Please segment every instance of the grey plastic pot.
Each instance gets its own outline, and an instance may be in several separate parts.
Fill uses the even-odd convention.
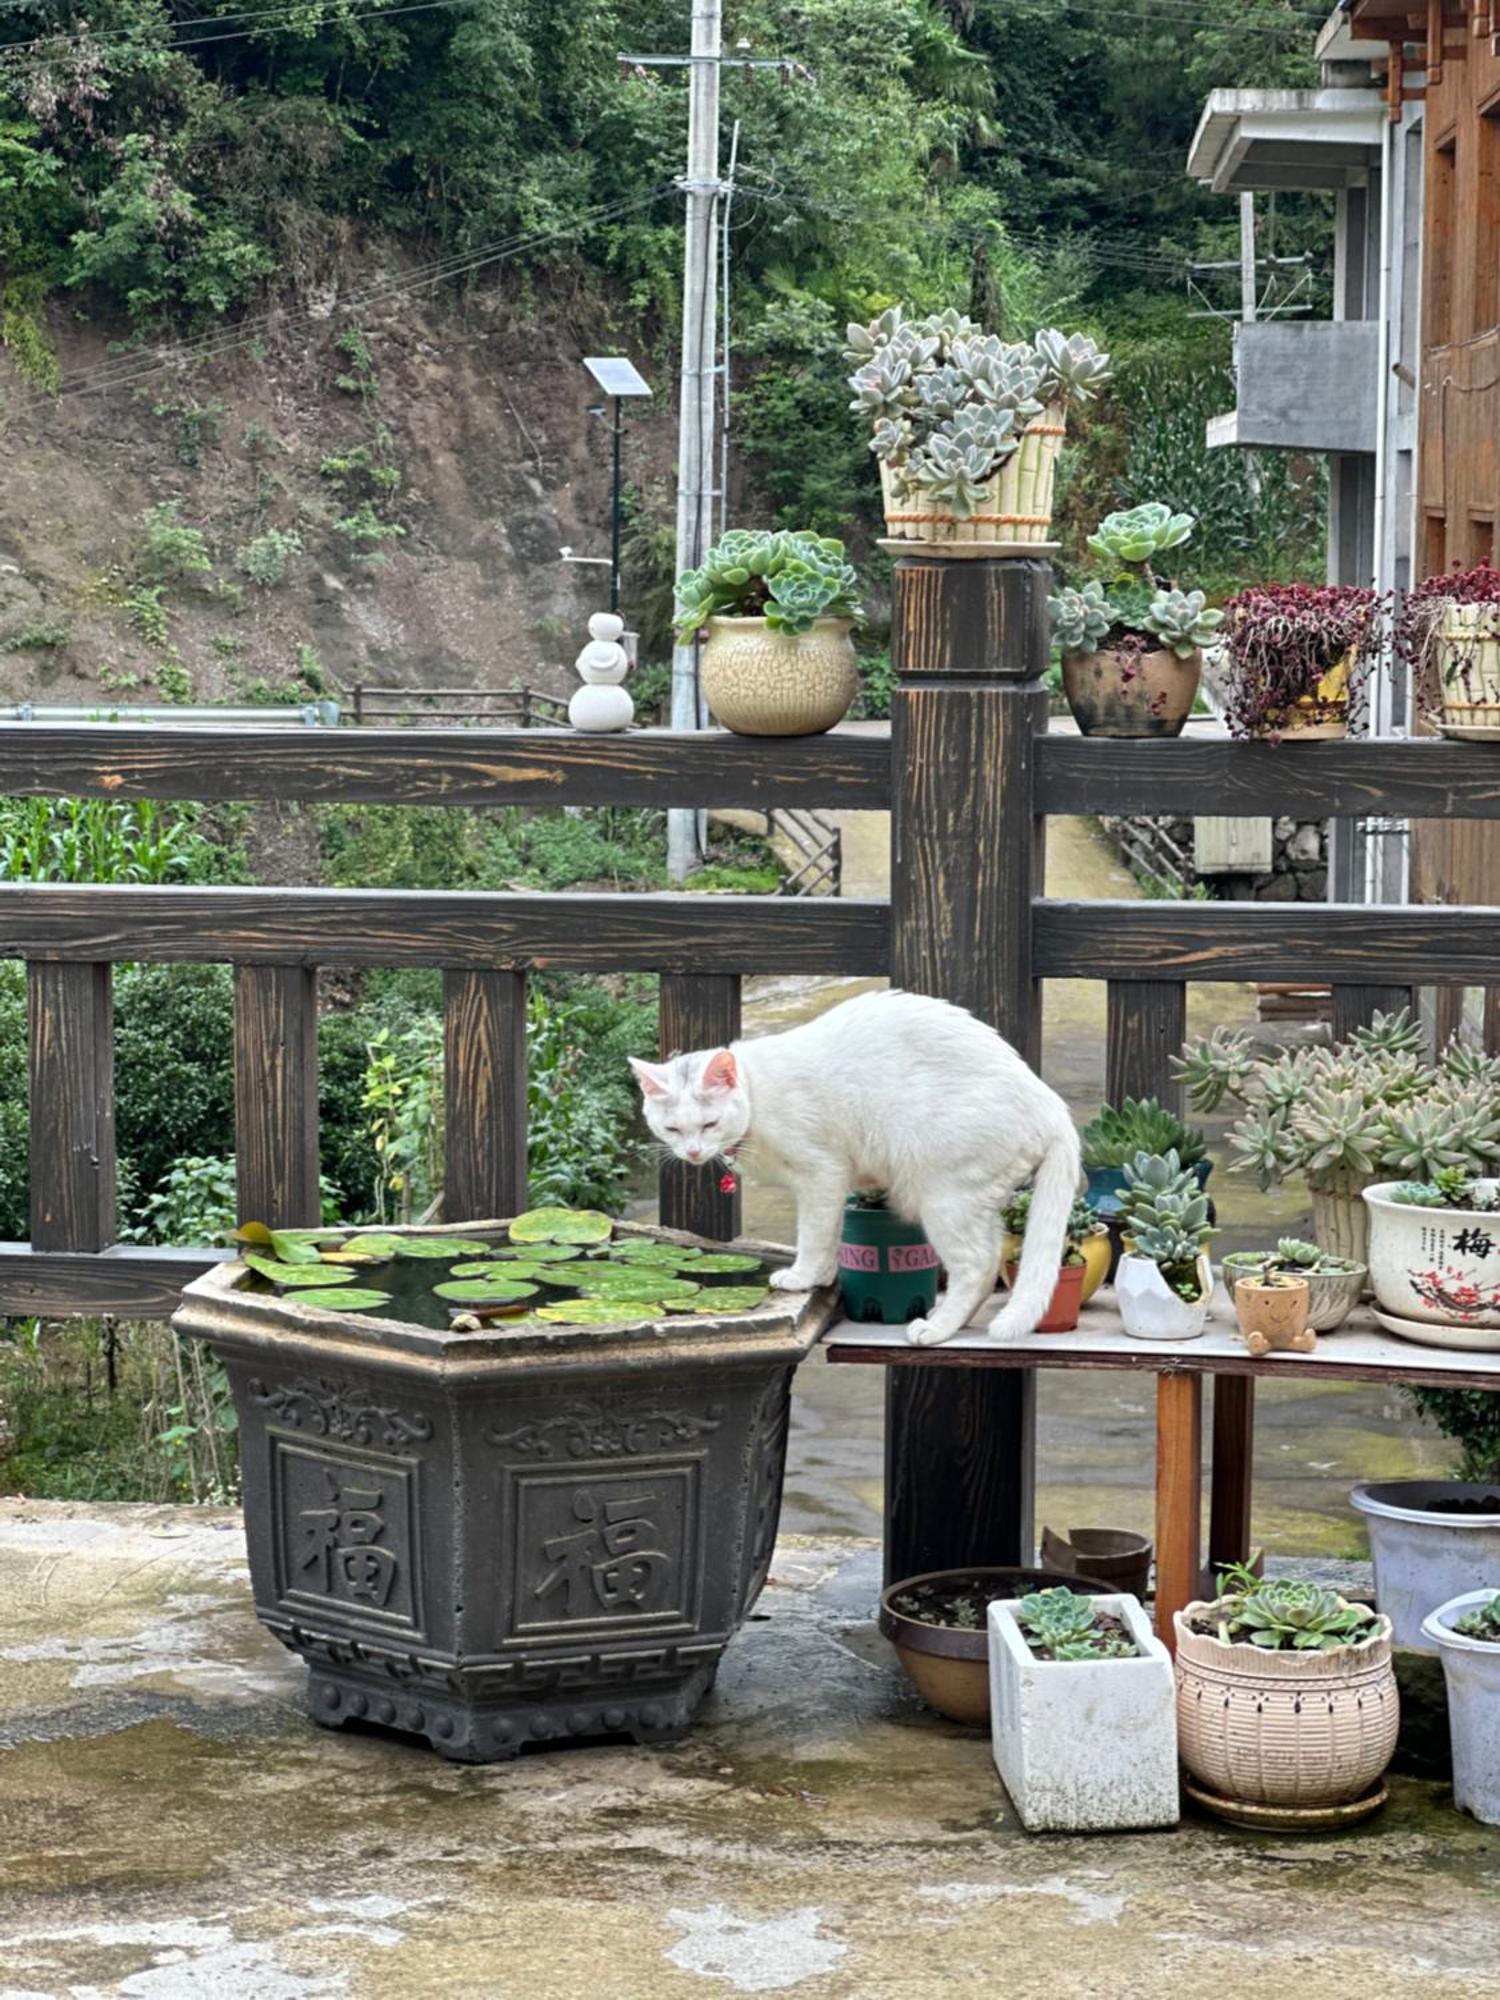
[[[1472,1638],[1451,1629],[1457,1620],[1495,1596],[1494,1588],[1469,1591],[1442,1604],[1423,1621],[1423,1634],[1442,1657],[1447,1694],[1452,1751],[1455,1804],[1485,1824],[1500,1825],[1500,1645]]]
[[[1357,1485],[1351,1492],[1351,1505],[1366,1518],[1375,1575],[1375,1592],[1378,1608],[1392,1619],[1394,1644],[1429,1653],[1438,1649],[1425,1633],[1424,1621],[1432,1608],[1488,1582],[1492,1591],[1500,1574],[1500,1486],[1437,1480],[1408,1480]],[[1493,1500],[1493,1509],[1466,1514],[1438,1511],[1435,1503]]]

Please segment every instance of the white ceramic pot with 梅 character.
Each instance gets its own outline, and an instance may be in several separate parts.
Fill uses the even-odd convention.
[[[1500,1352],[1500,1209],[1471,1204],[1494,1202],[1500,1179],[1476,1179],[1469,1183],[1464,1206],[1447,1205],[1433,1197],[1428,1184],[1378,1183],[1363,1191],[1370,1218],[1369,1263],[1378,1316],[1389,1329],[1414,1340]]]

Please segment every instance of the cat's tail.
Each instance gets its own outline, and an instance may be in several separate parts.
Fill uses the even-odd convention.
[[[1009,1298],[987,1329],[991,1338],[1031,1335],[1050,1303],[1064,1255],[1068,1223],[1080,1176],[1080,1150],[1077,1136],[1070,1122],[1049,1147],[1036,1171],[1017,1276]]]

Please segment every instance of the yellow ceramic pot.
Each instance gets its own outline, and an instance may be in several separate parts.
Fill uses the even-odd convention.
[[[1075,1243],[1083,1259],[1084,1274],[1079,1304],[1087,1304],[1107,1278],[1111,1259],[1111,1245],[1107,1229],[1101,1228],[1096,1233]],[[1019,1262],[1023,1240],[1021,1235],[1008,1231],[1003,1236],[1001,1264],[1002,1270]]]
[[[700,660],[700,684],[714,717],[735,733],[763,736],[801,735],[826,732],[844,718],[858,691],[858,672],[849,619],[819,618],[806,633],[771,631],[762,617],[713,617],[707,623],[708,638]]]

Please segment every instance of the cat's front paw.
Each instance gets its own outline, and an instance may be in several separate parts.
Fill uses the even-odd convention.
[[[836,1266],[831,1265],[824,1271],[794,1264],[788,1268],[772,1273],[769,1281],[772,1287],[786,1291],[803,1292],[833,1283],[837,1273]]]
[[[951,1337],[956,1329],[944,1326],[940,1321],[919,1318],[909,1322],[906,1328],[907,1338],[910,1344],[926,1347],[941,1344]]]

